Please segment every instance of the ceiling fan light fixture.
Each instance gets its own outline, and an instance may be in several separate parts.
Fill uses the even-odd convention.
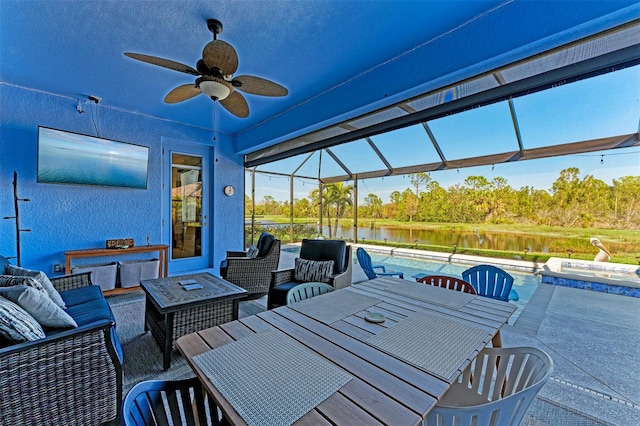
[[[220,101],[226,99],[230,94],[234,87],[228,82],[223,79],[208,76],[206,77],[202,77],[197,79],[196,83],[200,90],[211,99]]]

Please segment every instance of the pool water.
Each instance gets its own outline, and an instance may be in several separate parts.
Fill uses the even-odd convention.
[[[473,266],[468,264],[460,264],[436,261],[429,259],[422,259],[412,258],[375,253],[369,252],[373,264],[379,264],[384,265],[387,270],[403,271],[405,279],[413,281],[416,279],[411,276],[421,274],[442,275],[447,275],[461,278],[463,271]],[[517,309],[507,323],[513,324],[518,317],[537,288],[540,282],[539,276],[532,273],[525,273],[517,271],[506,270],[514,279],[513,289],[517,290],[520,300],[508,302],[516,305]]]

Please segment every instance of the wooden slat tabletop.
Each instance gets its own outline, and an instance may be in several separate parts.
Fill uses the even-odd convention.
[[[355,292],[380,299],[380,303],[330,324],[326,324],[286,306],[178,338],[177,346],[229,421],[238,425],[246,424],[193,361],[193,357],[226,344],[264,331],[276,329],[305,346],[309,350],[331,362],[353,376],[352,380],[297,421],[295,425],[350,424],[369,424],[417,425],[422,423],[427,414],[460,373],[477,355],[478,351],[488,344],[516,309],[514,305],[477,296],[458,309],[392,292],[388,289],[400,280],[392,277],[382,277],[340,290]],[[466,355],[466,360],[456,367],[457,373],[448,378],[442,378],[375,347],[367,342],[371,337],[417,313],[441,315],[487,331],[486,338],[479,347]],[[364,320],[365,312],[379,312],[385,316],[385,321],[379,325]],[[288,362],[285,360],[273,360],[275,362]]]

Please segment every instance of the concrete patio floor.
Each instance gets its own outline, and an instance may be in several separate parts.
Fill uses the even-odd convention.
[[[545,350],[554,360],[555,367],[551,378],[544,387],[531,407],[523,423],[527,425],[597,425],[604,424],[625,426],[640,425],[640,299],[636,298],[545,284],[540,285],[514,324],[502,327],[503,346],[533,346]],[[293,267],[296,253],[282,251],[280,267]],[[366,276],[358,264],[353,264],[353,283],[367,280]]]

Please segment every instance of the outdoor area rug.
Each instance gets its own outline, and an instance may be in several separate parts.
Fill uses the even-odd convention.
[[[129,389],[139,382],[146,380],[177,380],[195,376],[192,371],[177,349],[172,352],[170,368],[165,372],[162,368],[162,352],[149,332],[144,333],[144,318],[145,298],[143,290],[139,290],[120,295],[106,297],[115,317],[117,334],[122,345],[124,357],[123,370],[123,397]],[[240,303],[239,317],[250,316],[264,311],[265,307],[257,301],[244,301]]]

